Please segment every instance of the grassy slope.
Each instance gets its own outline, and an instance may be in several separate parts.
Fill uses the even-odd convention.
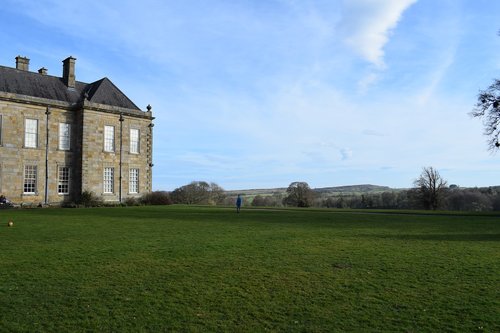
[[[157,207],[0,211],[0,331],[210,331],[223,332],[288,331],[419,331],[499,331],[500,224],[495,216],[426,216],[341,213],[329,211],[297,211],[247,210],[238,215],[231,210],[216,208]],[[8,218],[12,218],[16,225],[10,229],[5,226]]]

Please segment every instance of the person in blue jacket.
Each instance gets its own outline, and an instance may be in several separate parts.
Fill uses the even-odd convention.
[[[240,194],[239,194],[236,200],[236,205],[237,213],[239,213],[241,208],[242,203],[242,199]]]

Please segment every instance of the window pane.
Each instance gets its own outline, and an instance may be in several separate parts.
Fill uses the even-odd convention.
[[[112,126],[105,126],[104,131],[104,150],[108,152],[113,152],[114,150],[114,127]]]
[[[67,194],[69,193],[70,173],[70,168],[68,167],[64,167],[60,166],[58,169],[58,193],[61,194]]]
[[[24,188],[23,192],[26,194],[35,194],[36,192],[37,169],[37,166],[33,165],[27,165],[25,166],[24,175]]]
[[[34,148],[38,147],[37,146],[38,128],[38,120],[32,119],[26,119],[25,122],[25,147]]]
[[[139,169],[130,169],[129,174],[129,192],[132,193],[138,193],[139,191]]]
[[[69,150],[70,148],[70,124],[64,123],[59,123],[59,149],[62,150]]]
[[[103,192],[106,193],[113,193],[114,191],[114,168],[104,168],[103,185]]]
[[[130,152],[133,153],[139,153],[139,130],[137,129],[131,129],[130,132]]]

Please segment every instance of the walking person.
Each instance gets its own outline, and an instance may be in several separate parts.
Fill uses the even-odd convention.
[[[238,196],[236,200],[236,207],[237,213],[239,213],[241,208],[242,203],[242,199],[240,194],[238,194]]]

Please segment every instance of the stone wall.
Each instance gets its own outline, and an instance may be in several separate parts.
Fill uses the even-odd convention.
[[[120,114],[106,113],[98,111],[83,109],[82,169],[82,190],[90,191],[101,196],[107,201],[118,201],[120,194],[120,155],[121,157],[121,198],[136,197],[151,191],[151,170],[150,127],[151,119],[134,117],[129,115],[122,115],[124,121],[120,122]],[[103,178],[105,168],[114,168],[114,193],[104,193]],[[114,126],[114,152],[107,152],[104,148],[104,126]],[[131,168],[139,169],[139,193],[129,193],[129,172]],[[139,153],[130,153],[130,128],[139,129]],[[120,153],[120,142],[121,144],[121,156]]]
[[[32,98],[22,96],[17,99],[0,99],[1,132],[0,143],[0,193],[15,203],[60,203],[64,201],[75,201],[83,190],[89,190],[109,201],[118,201],[120,197],[120,157],[121,155],[121,199],[131,196],[136,197],[152,190],[152,141],[151,112],[142,112],[122,110],[113,107],[84,105],[80,107],[69,106],[65,107],[57,104],[34,103]],[[38,120],[37,148],[26,148],[24,142],[25,122],[28,118]],[[37,165],[36,194],[24,194],[24,165]],[[70,168],[70,194],[58,195],[58,166],[66,166]],[[59,123],[71,124],[71,141],[69,150],[59,150]],[[113,167],[115,171],[113,194],[103,194],[103,175],[105,167]],[[115,151],[111,152],[104,152],[104,129],[106,125],[115,127]],[[139,193],[129,193],[129,168],[139,168]],[[138,129],[140,136],[139,153],[130,153],[130,128]],[[120,155],[120,141],[123,145]],[[120,123],[120,113],[124,119]]]

